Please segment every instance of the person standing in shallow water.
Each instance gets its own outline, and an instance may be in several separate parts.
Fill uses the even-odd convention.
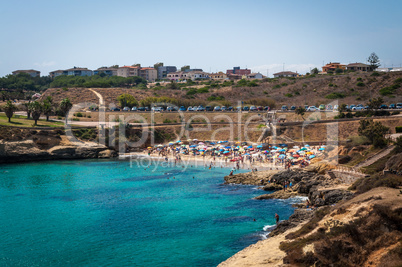
[[[275,214],[276,224],[280,223],[279,222],[279,216],[276,212]]]

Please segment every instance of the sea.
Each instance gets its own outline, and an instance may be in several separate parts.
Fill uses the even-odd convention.
[[[281,220],[286,219],[295,211],[291,204],[301,201],[297,198],[285,200],[254,200],[253,197],[266,193],[256,186],[236,185],[225,185],[223,177],[229,174],[230,169],[218,167],[210,169],[203,166],[163,164],[159,162],[149,162],[145,164],[137,160],[68,160],[0,165],[0,266],[215,266],[251,244],[264,239],[275,224],[275,213],[279,214]]]

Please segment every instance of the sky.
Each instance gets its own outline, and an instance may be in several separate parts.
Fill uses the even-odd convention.
[[[179,67],[186,65],[209,72],[225,71],[237,66],[270,76],[274,73],[284,70],[306,73],[315,67],[320,68],[328,62],[350,63],[355,62],[365,63],[372,51],[379,56],[382,67],[400,66],[402,62],[402,21],[400,17],[402,1],[354,0],[340,0],[336,1],[314,0],[252,0],[244,1],[232,0],[198,1],[116,0],[112,1],[72,0],[67,1],[51,0],[0,0],[0,22],[2,26],[0,44],[0,78],[18,69],[33,69],[41,71],[43,77],[51,71],[71,68],[75,66],[96,69],[103,66],[140,64],[144,66],[152,66],[158,62]]]

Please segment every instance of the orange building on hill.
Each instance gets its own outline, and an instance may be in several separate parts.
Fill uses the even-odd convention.
[[[339,62],[331,62],[322,67],[322,70],[323,72],[334,71],[337,69],[347,70],[346,69],[346,65],[338,63]]]

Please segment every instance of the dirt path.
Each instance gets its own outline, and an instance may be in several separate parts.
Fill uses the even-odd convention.
[[[365,167],[370,165],[374,163],[379,160],[379,159],[388,155],[394,148],[394,146],[391,146],[389,147],[383,151],[364,161],[360,163],[355,166],[357,168]]]
[[[99,101],[99,106],[103,106],[104,105],[104,101],[103,96],[99,93],[92,89],[87,89],[91,91],[98,97]]]

